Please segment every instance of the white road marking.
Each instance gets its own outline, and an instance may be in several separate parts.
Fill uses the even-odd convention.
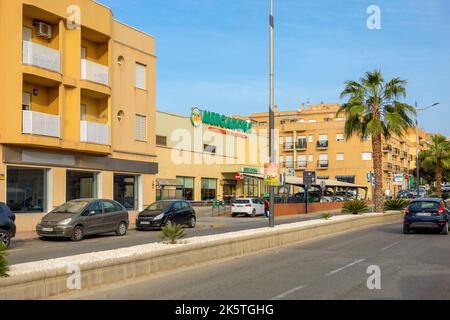
[[[326,276],[330,276],[335,274],[346,269],[351,267],[355,265],[365,261],[365,259],[361,259],[356,261],[355,261],[345,266],[332,271],[326,274]]]
[[[385,251],[393,247],[398,244],[400,243],[398,242],[396,242],[392,244],[385,247],[379,250],[381,251]]]
[[[271,300],[280,300],[286,297],[291,294],[301,290],[307,286],[300,286],[295,288],[294,288],[285,292],[286,293],[281,294],[270,299]]]

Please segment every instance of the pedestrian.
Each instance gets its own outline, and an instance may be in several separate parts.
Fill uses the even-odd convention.
[[[269,202],[266,198],[264,203],[265,213],[265,218],[269,218],[269,206],[270,208]]]

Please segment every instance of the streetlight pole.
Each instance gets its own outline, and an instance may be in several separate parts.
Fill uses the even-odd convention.
[[[416,114],[415,113],[416,125],[416,175],[417,181],[416,179],[417,197],[421,196],[420,195],[420,171],[419,146],[420,142],[419,133],[419,122],[418,118],[419,116],[419,112],[427,110],[440,104],[441,103],[434,103],[433,105],[423,108],[418,109],[418,104],[419,103],[415,102],[415,106]]]
[[[270,102],[269,109],[269,153],[270,163],[272,166],[275,162],[274,137],[274,10],[274,0],[270,0],[270,91],[269,98]],[[272,229],[275,225],[275,206],[274,202],[275,198],[275,193],[274,186],[269,186],[269,225]]]

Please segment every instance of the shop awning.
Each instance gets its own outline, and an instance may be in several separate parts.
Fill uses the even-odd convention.
[[[185,186],[176,179],[157,179],[157,182],[158,186],[163,187],[182,187]]]

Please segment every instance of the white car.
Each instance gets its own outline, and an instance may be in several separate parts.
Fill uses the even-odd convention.
[[[232,203],[231,210],[232,217],[235,217],[239,215],[243,215],[250,216],[254,217],[258,215],[264,215],[265,211],[264,204],[264,200],[256,198],[241,198],[237,199]]]

